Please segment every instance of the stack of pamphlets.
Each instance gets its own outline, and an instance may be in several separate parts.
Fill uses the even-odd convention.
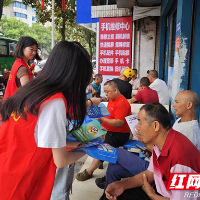
[[[94,119],[95,118],[99,118],[103,117],[108,116],[110,115],[106,107],[103,103],[101,103],[97,106],[91,106],[87,111],[87,115],[83,123],[79,129],[74,130],[70,133],[69,133],[67,137],[67,141],[74,142],[80,141],[83,145],[79,146],[71,151],[82,151],[86,153],[90,156],[97,159],[110,162],[112,163],[116,163],[117,159],[117,153],[116,149],[108,144],[104,143],[103,142],[102,138],[98,138],[106,133],[107,132],[101,129],[101,125],[99,121]],[[72,121],[73,124],[76,121]]]
[[[83,144],[95,139],[107,133],[106,132],[106,131],[101,129],[101,125],[99,121],[94,119],[92,119],[87,116],[86,116],[84,121],[80,128],[76,129],[71,132],[75,138]]]
[[[67,141],[74,142],[80,141],[82,144],[86,143],[103,135],[107,132],[101,129],[101,125],[99,121],[94,119],[95,118],[100,118],[105,117],[110,115],[106,107],[103,103],[101,103],[97,106],[91,106],[87,111],[87,115],[82,125],[79,129],[73,130],[67,137]],[[76,122],[75,120],[72,120],[72,126],[73,128],[73,123],[77,123]],[[69,125],[71,124],[67,123],[69,127]]]
[[[97,159],[105,161],[112,163],[116,163],[117,161],[117,152],[115,148],[106,143],[100,143],[96,145],[92,145],[95,144],[92,142],[87,143],[89,144],[85,144],[72,150],[73,151],[82,151],[84,152],[90,156]]]

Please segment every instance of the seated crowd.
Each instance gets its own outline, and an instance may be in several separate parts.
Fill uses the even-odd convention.
[[[144,104],[140,109],[138,116],[138,123],[136,126],[136,131],[131,130],[138,139],[147,149],[143,152],[147,158],[142,158],[137,155],[122,148],[117,148],[118,159],[116,164],[109,163],[106,175],[105,177],[96,179],[97,186],[105,190],[100,200],[113,199],[123,200],[158,199],[170,199],[175,200],[183,198],[186,199],[185,195],[185,191],[177,190],[166,190],[171,173],[200,173],[200,152],[200,130],[198,122],[195,115],[199,102],[199,98],[195,92],[188,90],[179,92],[175,97],[173,107],[176,115],[178,118],[171,128],[170,116],[164,105],[169,105],[169,98],[168,89],[166,83],[158,78],[158,74],[156,70],[148,71],[147,77],[141,78],[138,87],[138,91],[136,95],[131,98],[122,98],[121,89],[123,93],[123,87],[117,86],[122,80],[134,83],[133,79],[136,80],[135,71],[131,74],[129,69],[129,73],[126,70],[122,72],[118,80],[109,81],[104,84],[104,91],[107,98],[109,100],[107,108],[111,115],[107,117],[98,119],[107,131],[105,142],[117,147],[121,146],[128,140],[123,136],[128,135],[127,124],[125,117],[130,115],[130,108],[126,102],[132,103],[136,102]],[[94,171],[103,162],[94,160],[90,167],[75,176],[79,181],[85,181],[92,177]],[[117,137],[119,141],[115,145],[114,143],[118,140],[114,138]],[[123,142],[120,138],[124,138]],[[110,134],[109,140],[107,139]],[[193,199],[199,199],[194,197]]]

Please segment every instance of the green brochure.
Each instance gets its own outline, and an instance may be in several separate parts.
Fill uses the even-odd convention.
[[[79,129],[73,130],[72,133],[76,138],[78,140],[83,144],[88,142],[101,136],[107,133],[105,131],[101,129],[101,125],[98,120],[91,119],[87,115],[82,125]]]

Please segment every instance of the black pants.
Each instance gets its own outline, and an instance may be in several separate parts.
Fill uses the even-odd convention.
[[[141,187],[139,187],[137,188],[129,189],[124,191],[121,195],[117,197],[117,200],[150,200],[150,199],[147,194],[143,191]],[[101,200],[109,200],[106,197],[105,192],[100,199]]]
[[[122,146],[129,140],[130,134],[131,133],[124,133],[116,132],[112,132],[108,131],[105,137],[105,139],[104,143],[107,143],[114,147],[118,147]]]

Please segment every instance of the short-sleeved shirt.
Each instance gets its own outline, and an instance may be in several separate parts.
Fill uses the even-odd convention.
[[[182,199],[187,200],[192,199],[190,198],[184,197],[186,191],[182,190],[166,190],[171,173],[200,173],[200,154],[198,150],[191,142],[187,137],[171,128],[168,134],[161,152],[157,146],[154,146],[152,156],[148,170],[154,173],[154,177],[157,191],[163,196],[172,200],[177,200]],[[199,198],[192,198],[194,200],[196,200]]]
[[[181,133],[187,137],[197,148],[200,152],[200,130],[199,125],[197,120],[195,120],[184,122],[180,122],[181,118],[180,118],[178,119],[177,119],[173,126],[173,129]]]
[[[93,80],[92,84],[93,88],[96,92],[96,93],[100,95],[101,93],[101,85],[99,84],[98,86]]]
[[[156,91],[149,88],[150,87],[146,87],[142,90],[137,92],[137,94],[133,97],[136,98],[139,103],[146,104],[152,102],[158,102],[159,104],[159,100],[158,95]]]
[[[16,81],[15,79],[17,87],[20,87],[21,85],[20,78],[24,75],[29,75],[27,70],[26,67],[22,66],[18,69],[18,70],[16,78]]]
[[[37,125],[36,123],[34,134],[36,143],[38,147],[45,148],[58,148],[65,147],[66,145],[67,132],[66,131],[66,107],[64,102],[63,99],[59,98],[57,99],[49,100],[42,105],[38,116]]]
[[[111,119],[117,119],[125,121],[122,127],[113,127],[108,125],[104,123],[102,123],[102,126],[106,128],[109,131],[114,132],[129,133],[130,131],[129,127],[125,119],[125,117],[131,115],[131,108],[130,104],[127,100],[123,95],[120,95],[117,99],[113,100],[109,100],[107,107],[108,110],[110,114],[111,115],[106,117],[106,118]]]
[[[157,91],[159,99],[159,102],[164,105],[169,105],[169,92],[168,88],[166,84],[163,80],[157,78],[149,87],[154,90]]]
[[[139,88],[140,86],[140,79],[138,78],[134,79],[136,80],[132,80],[129,82],[132,86],[132,90],[135,90]]]
[[[130,99],[132,96],[132,86],[129,82],[122,80],[118,78],[116,78],[112,80],[115,81],[117,84],[120,92],[126,99]]]

